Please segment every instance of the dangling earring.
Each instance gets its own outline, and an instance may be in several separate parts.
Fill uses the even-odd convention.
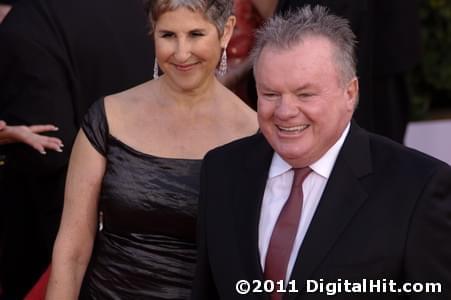
[[[153,79],[155,80],[159,78],[159,71],[158,62],[156,58],[155,59],[154,66],[153,75]]]
[[[216,75],[220,77],[222,77],[226,74],[227,70],[227,59],[226,48],[224,48],[222,52],[221,59],[219,64],[219,68],[216,71]]]

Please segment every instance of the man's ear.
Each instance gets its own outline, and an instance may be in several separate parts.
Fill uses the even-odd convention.
[[[233,32],[236,22],[236,17],[234,16],[230,16],[226,22],[224,28],[223,34],[221,38],[221,48],[225,49],[227,46],[232,36]]]
[[[345,91],[344,90],[347,103],[348,109],[353,111],[356,107],[358,102],[359,94],[359,83],[357,77],[354,77],[347,85]]]

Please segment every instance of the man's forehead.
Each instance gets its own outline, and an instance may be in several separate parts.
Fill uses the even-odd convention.
[[[332,47],[332,41],[326,37],[321,35],[312,35],[310,34],[296,40],[290,41],[283,44],[272,43],[268,43],[263,47],[262,52],[263,54],[263,51],[275,53],[279,53],[290,52],[305,48],[306,47],[310,48],[311,47],[319,47],[323,48],[324,47],[328,49]]]

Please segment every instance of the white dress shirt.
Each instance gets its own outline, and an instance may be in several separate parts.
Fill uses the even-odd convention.
[[[259,225],[259,242],[260,262],[263,270],[264,270],[267,251],[269,246],[270,239],[276,222],[281,211],[290,194],[294,172],[291,166],[286,162],[276,153],[274,153],[270,168],[266,186],[262,203]],[[318,160],[309,166],[313,170],[302,183],[303,195],[303,204],[302,213],[293,247],[290,256],[287,269],[286,280],[289,279],[301,245],[319,202],[339,152],[349,131],[350,124],[348,124],[337,142]]]

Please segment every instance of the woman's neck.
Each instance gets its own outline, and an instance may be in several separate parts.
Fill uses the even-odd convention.
[[[213,78],[202,85],[194,89],[190,90],[185,90],[175,86],[166,78],[163,76],[158,79],[158,94],[159,104],[163,106],[174,106],[178,108],[191,109],[195,107],[200,106],[204,104],[206,105],[212,102],[217,98],[219,83],[215,78]]]

